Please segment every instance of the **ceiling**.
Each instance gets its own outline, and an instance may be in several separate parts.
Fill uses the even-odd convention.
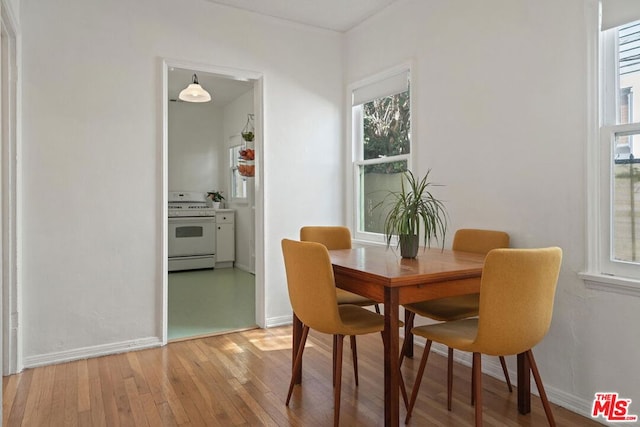
[[[227,76],[223,77],[215,74],[198,71],[196,73],[200,85],[212,95],[212,103],[217,106],[223,107],[240,96],[253,88],[253,82],[232,79]],[[185,69],[170,67],[168,79],[168,92],[169,100],[178,100],[179,92],[192,82],[192,78],[194,71]]]
[[[347,31],[379,12],[397,0],[207,0],[211,2],[249,11],[298,23],[341,32]],[[212,102],[219,106],[224,106],[249,90],[253,88],[253,82],[242,81],[231,79],[227,76],[221,76],[204,72],[196,72],[200,85],[212,95]],[[193,71],[179,68],[169,68],[168,93],[170,100],[178,100],[179,92],[192,82]]]
[[[207,0],[212,2],[258,13],[316,27],[342,32],[346,32],[380,11],[397,0]]]

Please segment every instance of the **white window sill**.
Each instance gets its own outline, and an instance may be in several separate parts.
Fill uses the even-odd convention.
[[[633,296],[640,297],[640,280],[602,274],[586,273],[579,273],[579,277],[584,281],[587,288],[590,289]]]

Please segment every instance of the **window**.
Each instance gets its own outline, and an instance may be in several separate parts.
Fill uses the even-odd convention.
[[[387,72],[351,87],[352,108],[351,120],[352,136],[352,154],[351,165],[353,173],[353,188],[352,207],[354,227],[356,238],[367,240],[384,241],[383,229],[386,213],[382,203],[390,190],[399,190],[403,174],[410,166],[411,142],[411,104],[410,99],[409,70],[407,65]]]
[[[602,215],[601,231],[603,244],[602,253],[602,273],[640,278],[640,188],[640,109],[636,103],[640,101],[639,97],[634,95],[640,91],[640,20],[602,32],[602,120],[600,140],[603,155],[601,159],[603,172],[603,195],[608,193],[608,214]]]
[[[241,145],[235,145],[229,149],[229,156],[231,192],[231,199],[243,199],[247,198],[247,178],[240,175],[238,168],[240,156],[240,151],[244,147]]]
[[[592,121],[599,124],[599,130],[591,132],[588,152],[589,206],[588,224],[589,228],[588,242],[589,250],[587,272],[582,274],[588,287],[640,296],[640,95],[640,11],[638,5],[623,11],[611,9],[621,3],[602,0],[602,25],[599,37],[599,55],[593,55],[600,60],[597,68],[594,64],[591,86],[600,97],[592,96]]]

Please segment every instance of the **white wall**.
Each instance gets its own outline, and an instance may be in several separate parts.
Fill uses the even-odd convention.
[[[16,19],[16,24],[19,23],[20,19],[20,6],[21,0],[5,0],[5,4],[10,10],[11,15]]]
[[[564,256],[551,329],[545,340],[534,349],[550,398],[587,415],[595,392],[611,390],[640,403],[637,361],[640,345],[634,326],[640,322],[639,298],[587,290],[576,274],[585,268],[585,195],[587,51],[586,9],[595,3],[582,0],[544,0],[438,1],[404,0],[347,34],[346,59],[347,84],[407,60],[413,61],[414,112],[412,120],[416,159],[413,169],[421,174],[431,167],[433,180],[447,185],[438,193],[446,202],[451,218],[451,230],[463,227],[493,228],[508,231],[515,247],[561,246]]]
[[[195,191],[203,193],[217,189],[224,190],[222,162],[227,154],[223,131],[223,108],[211,103],[202,104],[182,102],[169,102],[168,107],[168,183],[169,191]]]
[[[266,317],[271,324],[288,319],[290,313],[279,241],[284,237],[296,237],[300,226],[312,220],[342,223],[342,36],[240,11],[200,0],[116,0],[107,2],[75,0],[53,1],[22,0],[21,9],[23,40],[23,240],[23,335],[25,363],[30,365],[157,343],[160,331],[162,275],[160,234],[162,229],[162,84],[161,59],[168,58],[263,72],[265,93],[264,178],[260,184],[265,200],[265,252]]]

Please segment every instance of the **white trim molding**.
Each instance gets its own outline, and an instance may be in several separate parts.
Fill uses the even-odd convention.
[[[168,58],[160,58],[161,76],[160,88],[162,117],[160,134],[162,174],[158,186],[160,193],[158,211],[161,217],[158,223],[162,224],[160,232],[162,244],[158,251],[160,275],[162,290],[158,300],[159,310],[162,314],[159,319],[159,328],[162,332],[161,340],[163,345],[168,342],[167,330],[168,326],[168,249],[167,245],[168,227],[167,217],[168,177],[168,75],[170,67],[174,67],[215,74],[223,78],[248,80],[253,82],[255,127],[256,131],[255,149],[259,153],[265,153],[264,96],[265,86],[263,73],[254,71]],[[265,290],[264,245],[264,193],[262,188],[264,180],[264,156],[260,154],[256,159],[256,175],[253,180],[255,195],[255,288],[256,322],[259,327],[264,327],[267,322],[265,318]]]
[[[288,315],[286,316],[281,316],[269,318],[266,321],[266,327],[268,328],[282,326],[287,325],[291,325],[293,322],[293,315]]]
[[[3,337],[1,362],[4,376],[22,371],[21,308],[21,224],[19,219],[21,215],[21,105],[20,70],[21,55],[20,26],[10,2],[6,0],[1,1],[2,60],[2,81],[1,85],[2,101],[2,145],[1,188],[3,209],[1,214],[2,222],[1,264],[2,278],[2,331]]]
[[[159,337],[149,337],[120,342],[81,348],[58,352],[39,355],[26,357],[24,365],[25,368],[31,368],[91,358],[108,355],[159,347],[163,344]]]
[[[579,277],[583,280],[587,288],[600,291],[609,292],[631,296],[640,297],[640,281],[632,279],[617,276],[593,273],[579,273]]]

